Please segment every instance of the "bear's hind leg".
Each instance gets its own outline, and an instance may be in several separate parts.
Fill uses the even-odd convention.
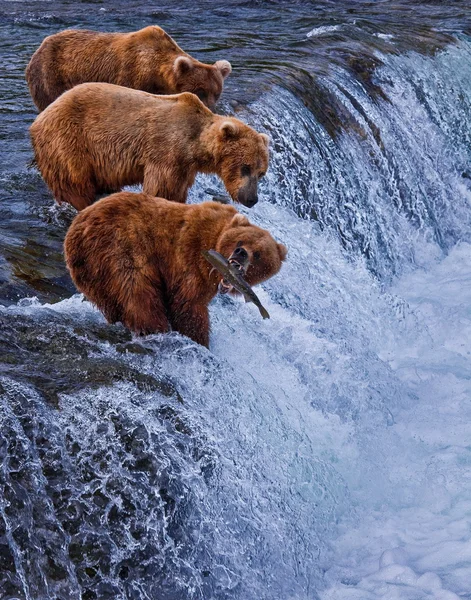
[[[25,73],[29,89],[33,100],[40,112],[41,112],[59,96],[66,88],[56,89],[57,68],[48,68],[50,63],[44,55],[44,52],[39,51],[34,54],[27,67]]]
[[[164,333],[169,331],[169,324],[164,303],[163,296],[158,286],[150,285],[135,285],[128,292],[126,301],[123,305],[122,318],[122,323],[138,335],[146,335],[154,333]]]
[[[88,196],[84,196],[72,193],[67,194],[62,194],[61,197],[60,202],[66,202],[70,204],[78,211],[80,211],[86,208],[92,204],[94,199],[94,195],[89,194]],[[57,201],[57,196],[55,196]]]
[[[60,178],[54,178],[54,174],[50,175],[50,168],[45,174],[45,178],[53,194],[56,201],[60,204],[64,202],[72,205],[78,212],[89,206],[95,201],[97,192],[95,183],[88,170],[85,166],[80,170],[71,171],[69,165],[64,166]]]

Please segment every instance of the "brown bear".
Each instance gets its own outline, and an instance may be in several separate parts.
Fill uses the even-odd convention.
[[[287,253],[286,247],[275,241],[268,231],[253,225],[233,207],[212,202],[191,205],[179,204],[141,193],[121,192],[102,199],[78,214],[73,221],[66,236],[64,246],[66,262],[74,283],[81,292],[100,309],[110,323],[121,322],[134,332],[141,335],[172,330],[177,331],[204,346],[209,345],[209,329],[208,303],[216,294],[222,276],[201,256],[204,250],[215,249],[227,258],[237,262],[245,272],[244,278],[251,285],[257,284],[277,274]]]
[[[198,172],[219,174],[233,199],[249,207],[257,202],[257,183],[268,167],[268,138],[237,119],[213,114],[194,94],[186,93],[170,96],[156,96],[148,93],[106,83],[85,83],[77,86],[66,92],[39,114],[30,129],[36,163],[58,202],[69,202],[79,211],[92,204],[97,195],[118,191],[124,186],[142,183],[145,193],[185,203],[188,191]]]
[[[85,82],[107,82],[156,94],[173,94],[183,92],[193,92],[212,110],[221,95],[224,81],[231,72],[231,64],[224,59],[210,65],[199,62],[183,51],[165,31],[157,26],[149,26],[139,31],[127,33],[105,33],[86,30],[66,30],[47,37],[33,55],[26,69],[26,78],[32,98],[40,111],[44,109],[66,90]]]

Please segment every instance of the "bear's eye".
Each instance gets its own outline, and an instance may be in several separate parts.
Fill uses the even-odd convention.
[[[206,91],[200,88],[201,89],[198,89],[194,92],[197,96],[203,103],[207,100],[207,96]]]
[[[261,255],[262,254],[258,251],[255,251],[253,255],[253,259],[257,261],[260,259]]]
[[[243,245],[243,241],[238,241],[236,247],[237,248],[241,247]]]
[[[250,176],[251,172],[251,169],[249,165],[243,165],[241,168],[241,173],[242,177],[245,177]]]

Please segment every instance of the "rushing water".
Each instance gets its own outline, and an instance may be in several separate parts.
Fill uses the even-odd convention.
[[[471,457],[470,453],[471,231],[471,13],[467,2],[361,1],[160,2],[1,2],[0,176],[0,599],[284,600],[471,599]],[[272,137],[272,161],[257,207],[244,213],[289,247],[289,257],[280,274],[263,286],[259,293],[272,318],[263,322],[252,305],[218,297],[210,308],[213,329],[210,352],[175,334],[133,338],[122,326],[108,326],[98,311],[76,294],[63,263],[62,240],[75,211],[56,206],[31,161],[28,127],[36,114],[22,74],[31,54],[46,35],[68,27],[129,31],[153,23],[163,26],[189,53],[208,62],[224,58],[234,64],[219,111],[235,114]],[[206,189],[223,187],[215,178],[199,177],[190,200],[210,199]]]

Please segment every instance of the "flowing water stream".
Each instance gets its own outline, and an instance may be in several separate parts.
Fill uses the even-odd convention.
[[[0,217],[0,600],[378,600],[471,600],[471,216],[471,11],[468,2],[315,1],[133,2],[4,1],[0,2]],[[209,351],[176,334],[133,338],[122,326],[108,326],[99,312],[76,292],[63,263],[62,242],[74,210],[56,206],[35,168],[27,131],[36,114],[22,74],[30,56],[45,36],[68,27],[129,31],[149,24],[161,24],[189,53],[208,62],[224,58],[234,65],[218,111],[234,114],[272,137],[271,164],[256,207],[242,211],[289,247],[289,256],[279,275],[260,287],[260,297],[273,318],[263,322],[254,306],[227,297],[216,298],[211,306],[212,338]],[[223,187],[215,177],[198,177],[190,201],[211,200],[206,189]]]

